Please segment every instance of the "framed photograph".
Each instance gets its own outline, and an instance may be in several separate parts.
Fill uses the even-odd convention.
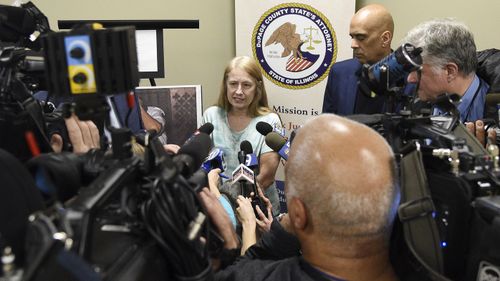
[[[160,86],[138,87],[134,90],[142,106],[148,113],[156,118],[162,116],[167,139],[167,143],[181,145],[186,141],[201,124],[202,118],[202,100],[201,85],[179,85],[177,86]]]

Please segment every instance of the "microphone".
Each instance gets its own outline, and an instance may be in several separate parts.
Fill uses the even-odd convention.
[[[195,171],[199,169],[206,158],[207,158],[208,154],[212,147],[212,143],[211,139],[209,135],[205,133],[198,133],[190,138],[191,140],[183,145],[179,150],[177,154],[173,157],[173,161],[177,168],[178,172],[186,178],[192,175]]]
[[[202,169],[207,173],[214,169],[219,168],[221,171],[220,177],[227,178],[227,176],[223,175],[222,172],[224,172],[226,168],[226,165],[224,157],[224,153],[222,149],[218,148],[212,148],[208,156],[205,160],[202,165]]]
[[[283,127],[281,130],[273,126],[266,122],[261,121],[256,124],[256,130],[261,134],[264,136],[273,131],[279,134],[283,137],[285,136],[285,130]]]
[[[196,135],[200,133],[204,133],[208,135],[209,135],[213,132],[214,128],[213,124],[212,124],[209,122],[207,122],[199,127],[194,133],[194,135]]]
[[[243,196],[251,198],[251,203],[256,217],[260,217],[256,209],[258,205],[262,212],[266,213],[266,207],[265,205],[259,196],[256,185],[254,183],[256,182],[255,175],[258,172],[259,168],[258,164],[258,160],[256,156],[253,152],[252,146],[250,142],[245,139],[240,145],[241,152],[242,152],[246,155],[244,165],[252,170],[253,182],[249,183],[241,183],[242,192],[241,192]],[[243,171],[238,171],[240,174],[245,172]],[[253,196],[250,195],[253,191]]]
[[[203,133],[207,135],[209,135],[213,132],[214,128],[213,124],[207,122],[194,131],[192,135],[184,142],[184,145],[188,143],[193,140],[193,138],[201,133]]]
[[[245,165],[241,164],[237,166],[237,168],[233,171],[232,176],[233,180],[232,183],[234,184],[240,182],[246,182],[252,185],[256,184],[255,183],[254,180],[254,174],[252,170]]]
[[[254,186],[255,180],[255,176],[253,170],[248,167],[245,163],[247,158],[247,152],[252,153],[252,148],[251,143],[245,140],[240,145],[240,151],[238,152],[238,156],[239,164],[232,174],[233,181],[232,182],[233,184],[238,182],[242,183],[243,182],[247,182]]]
[[[242,164],[244,163],[246,166],[250,168],[255,172],[258,167],[258,161],[257,156],[253,153],[253,149],[251,144],[249,141],[245,140],[240,144],[240,150],[244,152],[245,158],[245,159]]]
[[[288,141],[277,133],[273,132],[271,132],[265,137],[265,141],[268,146],[276,152],[285,160],[289,159],[288,158],[289,151],[290,147],[290,142]]]

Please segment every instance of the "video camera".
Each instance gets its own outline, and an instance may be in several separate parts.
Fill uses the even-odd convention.
[[[78,280],[76,271],[83,271],[106,280],[152,280],[182,278],[189,280],[206,280],[211,273],[208,246],[198,238],[204,236],[210,245],[215,237],[210,235],[205,213],[196,192],[207,183],[201,183],[196,171],[189,167],[200,167],[211,147],[211,138],[202,132],[180,149],[177,155],[172,157],[166,153],[156,137],[144,143],[146,149],[144,158],[131,154],[132,135],[128,129],[112,129],[113,154],[96,158],[90,167],[99,167],[96,178],[89,184],[80,188],[75,196],[64,204],[55,204],[47,210],[33,214],[27,236],[28,253],[23,276],[24,280]],[[45,168],[46,174],[58,177],[62,164],[49,170],[42,160],[37,168]],[[69,255],[80,262],[69,266],[56,257]],[[62,153],[48,156],[68,160]],[[73,162],[65,162],[64,166],[80,164]],[[60,185],[55,189],[65,189],[66,185]]]
[[[359,82],[359,87],[361,92],[367,95],[374,91],[378,95],[386,96],[387,102],[387,112],[395,112],[397,103],[407,104],[411,102],[412,93],[406,93],[407,89],[405,89],[407,76],[414,71],[419,71],[421,68],[422,60],[421,53],[423,48],[418,48],[406,42],[393,52],[373,65],[366,64],[362,66]]]
[[[379,131],[389,142],[398,160],[400,173],[401,199],[398,215],[391,242],[393,264],[399,276],[413,276],[420,273],[422,280],[486,280],[494,275],[487,272],[498,272],[500,245],[495,235],[500,233],[500,226],[498,222],[500,218],[500,183],[499,150],[497,144],[491,144],[485,149],[473,135],[459,122],[459,114],[455,107],[457,99],[455,95],[443,95],[437,105],[450,115],[446,116],[432,116],[403,110],[398,113],[389,113],[366,116],[354,115],[349,117],[368,125]]]
[[[211,228],[197,193],[206,183],[206,173],[198,170],[211,148],[211,139],[206,133],[197,134],[173,156],[167,154],[158,139],[148,132],[141,136],[133,136],[130,129],[111,127],[107,116],[109,95],[127,93],[139,84],[134,27],[102,29],[97,25],[85,25],[66,32],[56,32],[43,35],[41,41],[44,68],[49,95],[71,101],[62,116],[75,112],[82,119],[101,119],[111,135],[112,151],[90,151],[82,157],[66,153],[56,154],[25,155],[27,162],[45,196],[49,208],[30,216],[27,237],[27,254],[22,271],[22,280],[164,280],[172,279],[193,280],[209,280],[212,273],[209,257],[222,249],[222,242]],[[20,151],[29,151],[18,142],[25,131],[36,128],[48,146],[40,152],[51,152],[48,143],[46,117],[40,104],[36,101],[28,88],[18,77],[26,57],[25,48],[13,47],[2,48],[0,65],[3,75],[0,96],[1,113],[0,124],[17,124],[20,115],[33,123],[19,129],[19,136],[7,138],[12,146]],[[131,152],[138,142],[144,147],[144,155],[137,155]],[[4,276],[11,280],[13,268],[5,266]],[[30,32],[26,31],[13,41],[23,41]],[[25,8],[12,10],[24,16],[29,14]],[[75,185],[69,187],[64,175],[70,177]]]

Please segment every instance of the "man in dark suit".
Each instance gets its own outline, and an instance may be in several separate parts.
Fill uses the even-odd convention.
[[[376,4],[372,4],[362,8],[352,17],[350,25],[351,46],[355,58],[339,62],[333,65],[329,74],[323,102],[323,113],[333,113],[341,115],[382,113],[384,111],[385,101],[386,97],[374,94],[370,91],[362,90],[358,87],[362,66],[364,64],[372,64],[377,62],[391,53],[391,43],[393,35],[394,27],[392,16],[383,6]]]

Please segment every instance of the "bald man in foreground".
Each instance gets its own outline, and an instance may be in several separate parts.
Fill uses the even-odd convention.
[[[218,272],[215,279],[222,280],[398,280],[389,260],[389,238],[399,199],[399,191],[395,184],[395,165],[392,152],[385,140],[377,133],[365,125],[331,114],[324,114],[309,121],[304,125],[295,137],[285,171],[286,183],[285,190],[289,214],[279,223],[274,221],[269,233],[264,234],[260,242],[249,249],[243,258],[227,268]],[[226,232],[232,228],[218,224],[220,232],[226,241],[226,248],[235,247],[234,236]]]
[[[385,109],[385,97],[375,94],[368,90],[359,88],[358,84],[363,64],[367,64],[371,65],[379,61],[391,53],[391,46],[394,30],[394,23],[391,15],[383,6],[376,4],[372,4],[364,7],[357,11],[351,20],[349,34],[351,37],[351,47],[353,51],[354,58],[336,63],[332,66],[325,91],[322,112],[342,115],[382,113]]]

